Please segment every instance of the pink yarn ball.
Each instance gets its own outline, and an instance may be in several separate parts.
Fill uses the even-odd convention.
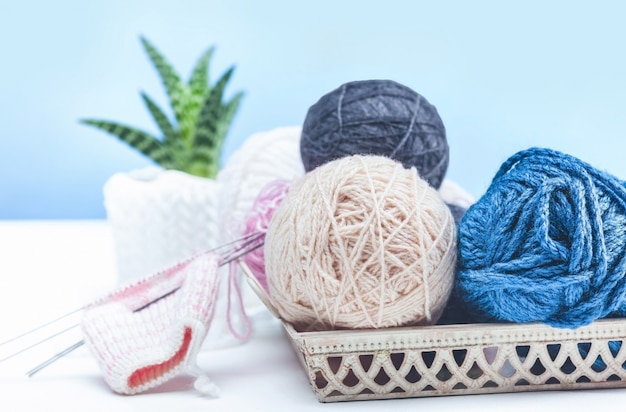
[[[254,233],[262,233],[264,236],[267,231],[270,221],[275,211],[281,203],[288,191],[290,183],[288,180],[277,179],[266,184],[259,193],[253,204],[252,209],[245,222],[244,236]],[[269,293],[269,289],[265,271],[265,266],[264,245],[242,256],[244,261],[265,291]]]

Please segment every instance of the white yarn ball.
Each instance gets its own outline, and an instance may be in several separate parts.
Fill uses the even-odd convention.
[[[449,179],[444,179],[439,189],[440,194],[445,203],[457,206],[462,208],[467,209],[476,202],[476,198],[457,183]]]
[[[224,166],[218,174],[217,180],[220,184],[218,207],[218,229],[220,244],[229,242],[242,236],[245,229],[245,222],[261,189],[270,182],[278,179],[291,180],[301,177],[304,171],[299,151],[301,126],[287,126],[253,134],[231,155]]]

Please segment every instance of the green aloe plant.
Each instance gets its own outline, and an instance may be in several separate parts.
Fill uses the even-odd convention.
[[[229,67],[214,84],[210,85],[209,74],[209,64],[214,48],[207,49],[201,56],[194,67],[188,82],[184,82],[164,56],[146,38],[140,37],[143,47],[160,77],[166,92],[173,114],[172,120],[147,94],[142,92],[141,97],[163,136],[155,136],[137,128],[116,122],[98,119],[81,119],[80,123],[95,127],[116,137],[164,168],[179,170],[196,176],[215,178],[219,169],[219,162],[224,140],[243,96],[241,91],[229,100],[224,100],[224,91],[234,71],[234,66]]]

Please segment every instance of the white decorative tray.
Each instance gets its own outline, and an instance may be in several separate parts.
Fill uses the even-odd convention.
[[[282,321],[287,335],[308,377],[313,391],[320,402],[328,402],[510,392],[626,387],[626,318],[599,320],[588,326],[572,329],[555,328],[542,324],[474,324],[410,327],[369,330],[352,330],[309,332],[298,332],[289,323]],[[272,313],[277,313],[246,267],[242,266],[253,288]]]

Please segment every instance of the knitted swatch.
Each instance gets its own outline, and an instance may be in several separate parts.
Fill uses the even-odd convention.
[[[218,270],[219,256],[208,254],[187,261],[114,293],[85,310],[81,326],[87,345],[96,357],[108,385],[116,392],[123,394],[135,394],[157,386],[178,375],[185,370],[198,377],[195,383],[196,389],[206,394],[217,396],[216,388],[199,370],[193,363],[211,322],[218,288]]]
[[[556,327],[575,328],[611,315],[626,316],[626,189],[622,181],[572,156],[548,149],[532,148],[516,154],[503,163],[487,191],[466,213],[459,225],[459,252],[458,295],[476,315],[478,321],[543,322]]]

